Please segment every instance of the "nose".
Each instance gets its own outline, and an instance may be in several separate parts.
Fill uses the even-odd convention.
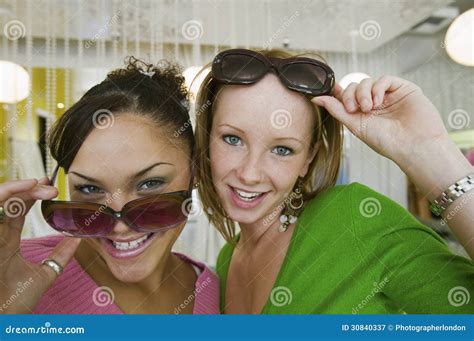
[[[262,159],[258,154],[249,152],[241,161],[237,169],[237,176],[241,183],[247,185],[256,185],[262,181],[264,168],[262,164]]]
[[[121,211],[127,202],[133,200],[133,197],[128,195],[121,195],[123,196],[118,196],[114,198],[107,198],[111,201],[108,206],[116,212],[121,212]],[[114,226],[113,231],[109,234],[116,235],[127,235],[133,233],[133,232],[127,224],[120,219],[121,214],[115,214],[117,219]]]
[[[123,235],[132,234],[132,232],[130,228],[122,221],[117,221],[114,226],[113,231],[110,233],[117,236],[119,235]]]

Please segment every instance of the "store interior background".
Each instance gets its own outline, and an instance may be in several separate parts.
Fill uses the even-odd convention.
[[[155,63],[164,58],[177,62],[182,66],[189,85],[200,67],[208,63],[218,51],[228,48],[287,48],[297,52],[316,52],[321,54],[334,69],[338,80],[349,74],[362,73],[377,78],[384,74],[400,76],[418,84],[437,107],[452,138],[474,164],[474,64],[462,63],[452,55],[445,39],[449,27],[461,14],[471,12],[470,21],[462,22],[470,32],[465,45],[473,55],[474,0],[328,0],[306,1],[274,0],[168,0],[158,1],[88,0],[0,0],[0,181],[22,178],[40,177],[51,174],[54,164],[44,147],[44,133],[58,117],[93,85],[101,81],[109,70],[122,66],[126,56],[132,55]],[[427,200],[422,198],[398,166],[373,151],[346,130],[343,163],[338,183],[360,182],[390,197],[444,237],[456,253],[465,254],[444,225],[429,213]],[[196,205],[185,229],[176,246],[176,250],[184,250],[189,255],[213,264],[223,240],[208,224],[200,206]],[[42,220],[38,204],[29,213],[23,234],[24,238],[56,233]],[[59,183],[62,198],[67,198],[66,181],[63,175]],[[198,79],[191,87],[193,92],[199,83]]]

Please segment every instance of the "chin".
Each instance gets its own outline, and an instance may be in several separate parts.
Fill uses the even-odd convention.
[[[115,264],[117,263],[110,264],[107,262],[109,269],[113,275],[116,279],[122,282],[129,283],[136,283],[141,281],[150,276],[153,271],[153,266],[141,262],[135,263],[131,262],[127,264]]]

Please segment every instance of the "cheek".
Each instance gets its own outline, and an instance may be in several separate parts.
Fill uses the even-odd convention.
[[[235,152],[232,148],[219,141],[218,141],[210,145],[209,155],[210,157],[210,164],[212,176],[214,181],[220,179],[227,174],[233,169],[235,164],[238,164],[238,157]]]

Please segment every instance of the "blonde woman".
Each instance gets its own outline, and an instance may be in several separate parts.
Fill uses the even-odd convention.
[[[462,179],[463,205],[452,205],[443,212],[444,218],[459,206],[448,223],[473,258],[473,225],[474,203],[472,199],[472,179],[464,177],[474,173],[473,168],[450,140],[436,109],[417,86],[405,80],[390,76],[353,83],[344,91],[337,85],[331,68],[323,61],[276,51],[259,52],[235,48],[222,52],[215,57],[210,75],[205,79],[198,96],[197,108],[203,108],[198,116],[196,135],[201,199],[210,220],[228,241],[218,256],[217,269],[221,282],[221,312],[226,313],[302,313],[474,313],[474,302],[468,298],[474,293],[474,266],[472,261],[451,253],[441,238],[393,201],[359,183],[335,186],[341,159],[343,124],[378,153],[395,161],[425,195],[433,202],[450,184]],[[448,206],[440,201],[439,212]],[[236,235],[237,222],[241,233]]]

